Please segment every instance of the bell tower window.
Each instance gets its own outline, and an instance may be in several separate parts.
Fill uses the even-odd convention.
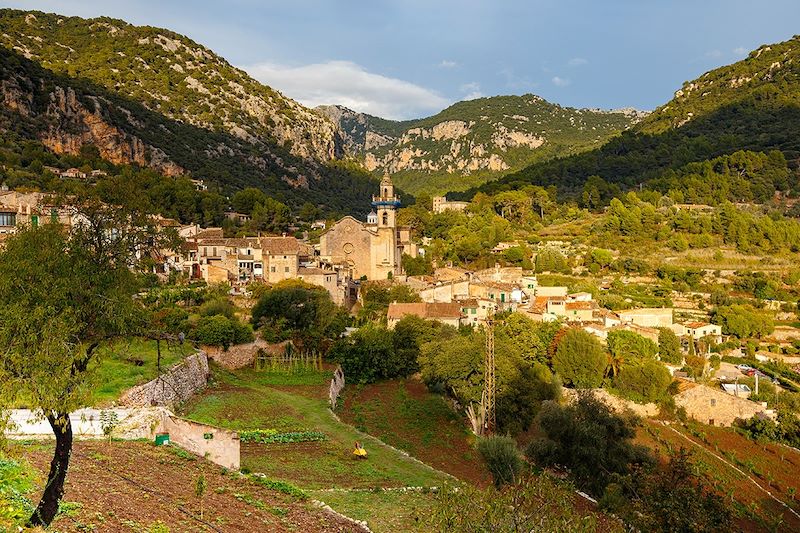
[[[382,224],[384,225],[388,225],[388,213],[386,212],[384,212],[382,216]]]

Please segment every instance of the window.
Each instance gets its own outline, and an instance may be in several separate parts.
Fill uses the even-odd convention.
[[[271,266],[270,271],[274,273],[276,272],[276,268],[275,266]]]
[[[16,226],[16,213],[11,213],[5,212],[7,213],[0,213],[0,226]]]
[[[287,265],[284,270],[284,272],[288,273],[290,270],[290,269]]]
[[[38,227],[38,225],[39,219],[37,215],[32,215],[31,218],[31,224],[33,228]]]
[[[710,406],[716,406],[716,399],[710,399]]]
[[[388,213],[384,212],[382,216],[383,225],[388,225]]]

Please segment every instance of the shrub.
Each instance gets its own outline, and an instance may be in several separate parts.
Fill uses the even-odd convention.
[[[612,355],[626,359],[633,357],[638,358],[650,358],[654,357],[658,350],[658,346],[652,341],[634,332],[623,330],[614,330],[609,332],[607,342],[608,348]]]
[[[500,487],[507,483],[512,483],[518,478],[523,466],[523,460],[514,440],[510,437],[506,436],[489,436],[479,440],[477,444],[477,449],[486,462],[487,466],[493,477],[495,486]]]
[[[638,364],[631,364],[623,366],[619,373],[614,379],[613,384],[625,395],[629,396],[632,400],[642,402],[655,402],[664,397],[672,380],[669,372],[661,363],[651,360],[645,360]]]
[[[600,386],[607,363],[607,359],[603,349],[598,340],[590,334],[580,329],[571,329],[560,339],[553,360],[553,368],[566,384],[579,388],[594,388]]]
[[[609,406],[597,399],[590,392],[581,392],[573,404],[562,406],[554,402],[545,402],[536,419],[536,425],[544,436],[531,442],[525,452],[527,457],[541,466],[562,466],[568,468],[573,478],[579,487],[599,496],[615,474],[628,474],[634,465],[650,464],[653,460],[646,448],[633,444],[635,435],[634,420],[614,413]]]
[[[224,297],[220,297],[207,301],[200,306],[198,312],[203,317],[209,316],[222,315],[230,319],[233,319],[235,315],[235,306],[231,301]]]
[[[243,324],[235,319],[230,319],[222,315],[215,315],[207,317],[202,317],[197,323],[193,336],[194,339],[201,344],[217,346],[221,346],[226,349],[231,345],[252,342],[254,337],[252,329],[248,324]]]

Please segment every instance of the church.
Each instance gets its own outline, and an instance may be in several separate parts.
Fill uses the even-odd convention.
[[[387,172],[380,183],[379,196],[373,196],[373,210],[367,218],[366,224],[350,216],[343,217],[320,236],[320,258],[323,262],[349,270],[352,279],[366,278],[372,280],[385,279],[403,274],[401,260],[404,253],[413,257],[417,257],[417,246],[411,242],[410,227],[397,225],[396,216],[401,201],[395,196],[392,182]]]

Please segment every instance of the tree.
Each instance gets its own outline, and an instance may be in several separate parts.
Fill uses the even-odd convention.
[[[599,497],[614,474],[628,474],[633,466],[651,463],[652,459],[646,448],[633,444],[635,432],[633,420],[614,413],[613,409],[586,391],[579,394],[575,402],[565,406],[546,401],[536,419],[536,425],[544,436],[532,441],[526,450],[526,456],[541,466],[561,465],[568,468],[577,486]]]
[[[516,443],[511,437],[494,435],[478,439],[477,449],[486,462],[489,469],[493,477],[495,486],[499,488],[508,483],[512,483],[518,478],[523,466],[523,460]]]
[[[613,383],[616,388],[630,396],[634,401],[645,402],[652,402],[663,399],[672,380],[670,373],[660,362],[653,360],[643,360],[633,364],[627,365],[621,369],[620,373],[614,378]]]
[[[366,384],[398,376],[405,368],[401,369],[395,357],[395,350],[392,340],[392,332],[383,327],[367,324],[348,337],[337,341],[333,346],[330,353],[330,358],[341,365],[348,382]]]
[[[674,332],[668,328],[659,328],[658,345],[660,359],[664,362],[672,364],[678,364],[682,361],[681,345],[680,340]]]
[[[604,351],[598,340],[590,334],[580,329],[569,329],[558,344],[553,360],[553,369],[565,383],[576,388],[595,388],[601,385],[607,361]]]
[[[609,351],[614,357],[629,361],[633,359],[650,358],[654,358],[658,350],[657,345],[652,341],[634,332],[623,330],[615,330],[608,333],[607,343]]]
[[[636,470],[628,475],[620,476],[608,488],[600,503],[602,507],[622,517],[637,530],[669,533],[677,531],[707,533],[730,530],[731,514],[729,507],[721,497],[706,488],[694,473],[696,467],[692,464],[690,453],[682,448],[670,456],[670,461],[663,465],[653,464]]]
[[[328,292],[323,288],[295,280],[284,280],[265,292],[259,299],[252,311],[252,324],[257,328],[261,328],[263,336],[271,340],[278,341],[291,338],[298,344],[317,349],[322,348],[325,341],[338,338],[345,329],[348,318],[344,310],[333,303]]]
[[[143,315],[141,307],[132,297],[137,290],[138,278],[130,267],[143,268],[146,263],[136,258],[149,257],[148,243],[158,245],[161,240],[149,218],[133,209],[105,205],[92,198],[75,199],[69,208],[74,215],[71,229],[48,223],[35,228],[22,228],[8,239],[0,257],[0,346],[4,347],[0,365],[0,399],[11,402],[22,397],[34,409],[41,410],[55,434],[55,449],[44,492],[28,524],[48,526],[58,512],[71,455],[73,436],[69,413],[85,404],[90,365],[100,356],[99,348],[104,342],[135,330]]]

